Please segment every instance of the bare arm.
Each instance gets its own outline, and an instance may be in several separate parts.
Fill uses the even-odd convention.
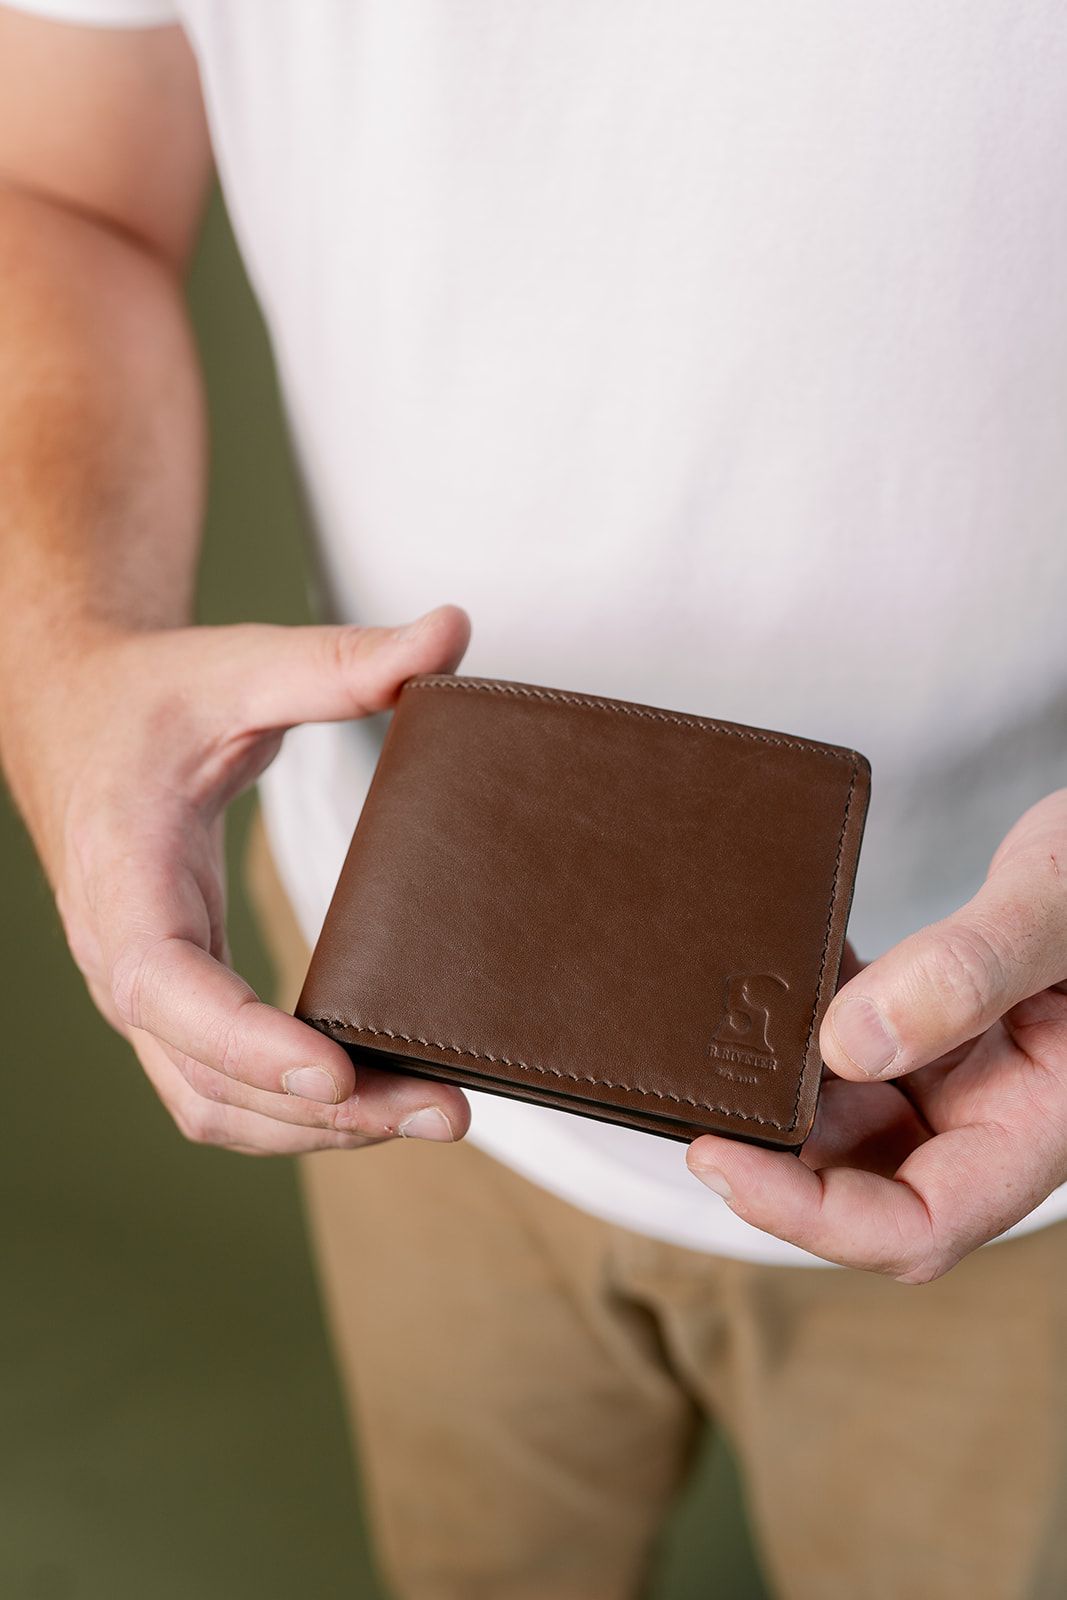
[[[195,64],[179,28],[111,32],[60,25],[0,11],[0,717],[0,757],[54,890],[71,948],[101,1012],[130,1042],[179,1127],[193,1139],[257,1153],[350,1147],[403,1132],[439,1138],[462,1135],[469,1116],[460,1092],[368,1070],[357,1078],[346,1053],[322,1035],[261,1002],[227,964],[221,822],[227,802],[269,764],[287,728],[301,721],[351,717],[386,708],[408,674],[455,666],[466,644],[467,619],[454,608],[440,608],[416,629],[190,627],[204,488],[204,421],[200,379],[180,279],[195,238],[211,165]]]
[[[205,479],[203,405],[197,361],[184,306],[180,273],[194,243],[210,171],[210,152],[195,64],[180,29],[105,31],[47,24],[17,13],[0,12],[0,615],[0,705],[8,776],[50,873],[54,867],[57,793],[51,791],[48,743],[33,738],[90,639],[103,628],[166,626],[190,621]]]

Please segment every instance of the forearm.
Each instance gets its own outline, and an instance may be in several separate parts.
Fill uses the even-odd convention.
[[[385,711],[411,674],[455,670],[467,639],[466,618],[445,607],[413,629],[190,627],[205,475],[203,399],[179,281],[198,231],[212,159],[196,60],[181,27],[110,29],[59,24],[0,6],[0,758],[48,875],[71,952],[101,1013],[130,1043],[177,1126],[191,1139],[260,1154],[349,1149],[395,1136],[460,1137],[470,1116],[460,1091],[376,1072],[354,1098],[355,1071],[343,1048],[295,1018],[263,1004],[228,965],[221,819],[227,804],[269,764],[288,727]]]
[[[13,792],[35,835],[47,826],[50,756],[40,731],[77,679],[81,662],[97,643],[118,631],[178,625],[191,620],[205,480],[205,430],[198,364],[177,275],[139,242],[74,210],[0,186],[0,617],[0,755]]]

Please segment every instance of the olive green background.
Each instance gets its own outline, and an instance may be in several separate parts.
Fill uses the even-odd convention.
[[[378,1596],[334,1376],[322,1328],[291,1161],[253,1159],[187,1145],[177,1134],[127,1048],[95,1014],[65,948],[46,886],[7,799],[0,799],[0,891],[2,895],[4,1130],[0,1188],[0,1595],[9,1600],[264,1600]],[[266,343],[218,201],[214,202],[189,289],[209,382],[215,443],[200,615],[203,621],[306,620],[300,505],[285,443]],[[758,1600],[763,1594],[746,1536],[736,1482],[721,1446],[712,1441],[665,1541],[654,1600]],[[238,968],[261,990],[270,986],[265,959],[235,881],[230,929]],[[230,863],[236,862],[250,804],[246,798],[231,818]]]

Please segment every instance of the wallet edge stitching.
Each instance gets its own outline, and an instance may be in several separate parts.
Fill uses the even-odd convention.
[[[415,689],[452,688],[552,700],[598,710],[665,721],[705,731],[762,741],[850,763],[851,772],[831,883],[825,936],[816,983],[816,995],[804,1047],[791,1121],[785,1124],[777,1119],[664,1091],[652,1090],[496,1055],[488,1052],[338,1018],[306,1017],[301,1020],[320,1029],[335,1028],[435,1048],[513,1068],[681,1104],[789,1132],[797,1126],[800,1102],[808,1067],[808,1059],[821,999],[835,911],[837,906],[841,864],[860,764],[857,753],[835,750],[726,725],[609,700],[589,698],[526,686],[458,678],[412,680],[405,686]]]
[[[784,1123],[773,1118],[672,1093],[619,1083],[554,1067],[548,1067],[449,1043],[359,1023],[348,1019],[324,1017],[304,1017],[305,1022],[320,1029],[337,1028],[442,1050],[518,1069],[657,1099],[672,1101],[745,1121],[773,1127],[781,1132],[790,1132],[796,1127],[810,1049],[821,998],[834,915],[837,905],[840,870],[858,772],[854,762],[843,815],[830,894],[826,930],[816,985],[816,998],[805,1042],[791,1122]]]
[[[833,921],[838,901],[838,891],[841,864],[859,769],[858,764],[853,762],[850,783],[845,804],[830,893],[826,930],[816,986],[816,995],[803,1054],[804,1059],[798,1080],[791,1121],[787,1128],[779,1131],[789,1131],[796,1127],[799,1114],[800,1100],[806,1076],[810,1051],[821,1000]]]
[[[443,1050],[510,1067],[648,1097],[667,1100],[772,1126],[783,1132],[796,1124],[787,1124],[755,1114],[748,1114],[667,1091],[653,1090],[518,1060],[419,1036],[412,1036],[385,1028],[376,1028],[344,1019],[307,1017],[302,1020],[321,1029],[331,1027]]]
[[[806,741],[695,716],[669,712],[603,697],[585,696],[526,685],[441,675],[441,677],[412,678],[405,683],[404,690],[427,690],[440,689],[508,695],[558,702],[603,712],[671,723],[699,731],[766,743],[848,763],[855,777],[859,752],[828,747],[813,741]]]

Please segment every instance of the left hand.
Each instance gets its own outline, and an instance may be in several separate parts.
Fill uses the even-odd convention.
[[[819,1038],[827,1067],[815,1127],[799,1158],[709,1134],[695,1140],[686,1155],[689,1169],[749,1223],[830,1261],[887,1274],[904,1283],[927,1283],[1026,1216],[1067,1177],[1067,790],[1058,791],[1032,807],[1004,838],[980,891],[957,913],[911,936],[845,981],[828,1010]]]

